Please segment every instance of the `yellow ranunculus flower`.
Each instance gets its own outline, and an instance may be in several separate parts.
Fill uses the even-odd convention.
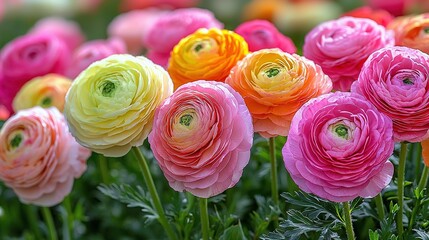
[[[239,35],[231,31],[216,29],[199,29],[194,33],[182,39],[173,49],[169,62],[168,71],[173,79],[175,88],[177,88],[186,83],[202,79],[207,80],[211,80],[223,82],[228,75],[231,68],[248,53],[248,46],[244,39]]]
[[[27,82],[20,90],[15,97],[13,103],[13,108],[15,112],[25,109],[31,108],[35,106],[40,106],[46,108],[53,106],[57,108],[58,110],[63,111],[65,100],[65,96],[67,92],[71,85],[72,81],[71,80],[60,75],[54,74],[48,74],[48,75],[37,77]]]
[[[158,105],[173,92],[173,83],[167,72],[161,67],[144,57],[134,57],[130,55],[113,55],[102,60],[93,63],[76,78],[67,94],[64,112],[71,132],[80,144],[96,152],[109,156],[124,156],[132,147],[141,145],[151,130],[155,110]]]

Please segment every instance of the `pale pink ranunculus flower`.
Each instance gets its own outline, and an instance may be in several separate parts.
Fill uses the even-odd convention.
[[[143,42],[149,51],[159,54],[169,54],[177,43],[183,38],[193,33],[200,28],[223,28],[223,24],[216,19],[213,13],[206,9],[192,8],[188,8],[186,9],[179,9],[163,15],[158,18],[151,26],[144,37],[144,41]],[[158,64],[157,59],[150,59]]]
[[[387,31],[384,27],[369,19],[349,17],[343,17],[338,19],[329,21],[322,23],[313,29],[306,35],[303,47],[303,55],[307,58],[313,60],[316,64],[320,65],[325,73],[330,76],[333,82],[333,90],[349,91],[352,83],[356,80],[365,61],[372,52],[387,46],[394,46],[394,41],[393,32]]]
[[[219,82],[201,80],[182,85],[161,105],[156,109],[153,129],[149,136],[149,141],[155,157],[170,185],[175,191],[187,191],[198,197],[207,198],[221,193],[227,189],[233,187],[240,179],[243,169],[248,163],[250,156],[250,151],[253,141],[253,129],[251,117],[242,97],[227,84]]]
[[[61,40],[55,36],[49,33],[44,32],[34,34],[30,33],[17,38],[10,42],[0,51],[0,102],[7,107],[9,111],[13,112],[12,105],[13,98],[22,86],[28,81],[36,77],[45,75],[49,73],[55,73],[64,75],[70,63],[71,53],[66,44]]]
[[[44,33],[56,36],[66,43],[71,52],[84,42],[85,38],[84,34],[81,30],[79,25],[76,22],[62,18],[56,17],[48,17],[40,20],[36,23],[30,31],[30,33]]]
[[[55,108],[44,109],[40,107],[35,107],[30,109],[20,111],[15,115],[8,119],[0,131],[0,179],[9,187],[13,189],[23,203],[34,204],[40,206],[52,206],[61,202],[72,190],[74,179],[80,177],[86,169],[86,161],[92,152],[78,144],[69,132],[67,125],[62,114]]]
[[[358,94],[346,92],[336,92],[323,95],[307,102],[295,115],[293,119],[287,141],[282,150],[285,166],[295,183],[304,191],[334,202],[343,202],[352,200],[357,197],[375,197],[391,181],[394,170],[393,164],[389,160],[394,148],[392,121],[389,117],[380,112],[368,101]]]
[[[111,38],[113,39],[101,40],[94,40],[87,42],[83,44],[73,52],[72,58],[72,62],[66,74],[70,78],[74,78],[76,77],[93,62],[103,59],[111,55],[116,54],[122,54],[127,52],[126,45],[121,39],[117,38]]]
[[[373,53],[365,63],[357,81],[352,85],[352,91],[362,95],[367,99],[380,111],[390,117],[393,121],[394,137],[396,141],[419,142],[429,137],[429,63],[429,55],[417,50],[405,47],[395,46],[381,49]]]
[[[146,36],[149,28],[160,16],[168,12],[168,11],[155,8],[147,8],[149,9],[136,10],[124,13],[118,16],[109,24],[108,29],[108,33],[110,37],[120,38],[124,41],[127,46],[128,52],[132,54],[136,55],[140,54],[145,47],[143,43],[144,36]]]
[[[238,34],[242,36],[248,44],[249,48],[249,51],[254,52],[263,49],[278,48],[285,52],[291,53],[295,53],[297,49],[292,40],[288,37],[279,32],[277,28],[270,22],[265,20],[252,20],[243,23],[238,26],[234,31]]]

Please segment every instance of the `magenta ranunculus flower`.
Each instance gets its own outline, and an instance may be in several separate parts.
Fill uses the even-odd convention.
[[[0,100],[12,113],[12,101],[19,89],[28,81],[38,76],[42,76],[51,73],[64,74],[70,62],[71,54],[66,44],[61,40],[55,36],[47,33],[30,34],[25,35],[17,38],[6,45],[2,50],[0,54]]]
[[[74,179],[80,177],[86,169],[86,161],[92,152],[78,144],[69,132],[67,125],[62,114],[55,108],[44,109],[40,107],[35,107],[30,109],[22,110],[7,120],[0,132],[0,179],[9,187],[11,187],[23,203],[29,203],[41,206],[52,206],[61,202],[72,190]]]
[[[378,110],[368,101],[358,94],[342,92],[337,92],[320,96],[309,101],[297,112],[293,119],[287,141],[282,151],[286,168],[297,185],[304,191],[335,202],[343,202],[351,200],[357,197],[374,197],[389,183],[392,177],[394,168],[389,158],[393,152],[394,146],[392,124],[392,120]]]
[[[358,80],[352,85],[352,91],[361,94],[373,104],[380,111],[390,117],[393,121],[394,137],[396,141],[420,142],[429,136],[429,62],[429,55],[417,50],[405,47],[400,47],[396,46],[382,49],[373,53],[364,64]]]
[[[263,49],[278,48],[285,52],[292,53],[296,53],[296,47],[291,39],[279,32],[277,28],[270,22],[265,20],[253,20],[242,23],[238,26],[234,31],[245,39],[249,47],[249,51],[254,52]]]
[[[305,57],[312,60],[322,67],[323,71],[332,79],[334,90],[349,91],[352,83],[356,80],[365,61],[369,56],[373,52],[384,47],[394,45],[394,40],[393,33],[385,29],[384,27],[369,19],[349,17],[343,17],[336,20],[333,20],[322,23],[309,32],[306,36],[303,48],[303,53]]]
[[[44,33],[56,36],[66,43],[70,50],[72,51],[85,41],[85,37],[77,23],[72,21],[61,18],[55,17],[48,17],[38,21],[30,31],[32,33]]]
[[[235,185],[241,177],[243,169],[248,163],[250,156],[250,151],[253,141],[253,129],[251,117],[242,97],[227,84],[219,82],[201,80],[181,85],[156,111],[153,129],[149,136],[149,141],[154,154],[171,187],[177,191],[187,191],[199,197],[206,198],[219,194]]]
[[[111,55],[116,54],[122,54],[127,52],[126,45],[121,39],[117,38],[113,38],[106,40],[95,40],[87,42],[82,45],[74,51],[72,58],[72,63],[69,68],[66,75],[70,78],[75,78],[82,71],[87,68],[90,64],[94,62],[105,58]]]
[[[213,13],[206,9],[192,8],[185,9],[181,9],[175,10],[158,18],[151,26],[144,37],[144,41],[143,42],[149,51],[155,52],[159,54],[169,54],[177,43],[183,38],[193,33],[200,28],[223,28],[223,24],[216,19]],[[150,59],[158,64],[162,64],[155,61],[158,59]]]

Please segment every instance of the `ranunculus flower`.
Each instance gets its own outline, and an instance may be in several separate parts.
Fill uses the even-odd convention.
[[[387,11],[396,16],[398,16],[403,15],[408,7],[409,7],[413,0],[388,0],[390,1],[382,0],[365,0],[369,6],[375,9],[383,9]]]
[[[396,141],[418,142],[428,137],[429,123],[429,56],[421,51],[403,47],[391,47],[378,50],[371,55],[365,63],[360,74],[358,79],[352,87],[352,91],[361,94],[373,104],[380,111],[390,117],[393,121],[394,137]]]
[[[69,47],[70,51],[72,51],[78,47],[78,46],[84,42],[85,37],[77,23],[72,21],[61,18],[55,17],[48,17],[38,21],[30,31],[32,33],[44,33],[57,36],[59,38]]]
[[[223,28],[223,24],[217,20],[209,10],[196,8],[191,8],[187,9],[179,9],[163,15],[156,20],[149,28],[146,35],[144,37],[144,44],[150,51],[162,54],[170,53],[176,44],[183,38],[193,33],[200,28]],[[156,62],[157,59],[151,59],[156,63],[161,65],[161,63]]]
[[[394,19],[393,15],[386,11],[381,9],[375,10],[367,6],[363,6],[358,8],[357,8],[347,12],[343,14],[343,16],[347,16],[359,18],[365,18],[370,19],[381,25],[385,27]]]
[[[168,11],[152,8],[148,9],[136,10],[124,13],[118,16],[109,24],[108,29],[108,33],[110,37],[118,38],[122,39],[125,43],[127,47],[129,53],[136,55],[140,54],[145,47],[143,43],[143,39],[147,34],[149,27],[162,15],[168,12]]]
[[[63,111],[65,100],[65,96],[72,83],[71,80],[60,75],[54,74],[49,74],[44,76],[35,78],[27,82],[20,90],[15,97],[13,103],[13,108],[16,113],[20,110],[31,108],[35,106],[40,106],[46,108],[54,106],[61,111]]]
[[[154,62],[161,66],[162,66],[165,68],[167,68],[170,57],[170,53],[163,53],[149,50],[146,54],[145,56],[150,59]]]
[[[72,57],[72,63],[69,68],[67,72],[67,76],[74,79],[78,75],[92,63],[96,61],[100,60],[114,54],[122,54],[127,53],[126,45],[121,39],[117,38],[105,40],[95,40],[85,43],[75,50]]]
[[[242,16],[243,14],[242,18],[245,20],[263,19],[265,20],[272,21],[274,15],[276,11],[286,5],[285,1],[281,0],[253,0],[249,2],[248,2],[243,9]]]
[[[74,179],[80,177],[86,169],[86,161],[89,157],[91,152],[77,143],[69,132],[63,116],[56,108],[43,109],[39,107],[32,108],[20,111],[6,122],[0,132],[0,179],[9,187],[11,187],[23,203],[29,203],[41,206],[52,206],[61,202],[72,190]]]
[[[429,54],[429,13],[413,16],[404,16],[393,19],[395,20],[391,24],[387,27],[395,32],[395,37],[396,45],[400,46],[404,46],[420,50],[424,52]]]
[[[71,54],[66,44],[58,38],[53,35],[46,33],[40,33],[36,34],[27,34],[16,39],[7,44],[2,50],[0,54],[0,67],[1,71],[0,82],[0,97],[3,104],[12,112],[12,101],[19,89],[28,81],[38,76],[42,76],[51,73],[64,74],[70,62]]]
[[[334,90],[349,91],[352,83],[356,80],[363,65],[368,56],[375,51],[384,47],[394,45],[394,40],[393,35],[386,31],[384,27],[369,19],[347,17],[343,17],[339,19],[325,22],[317,26],[306,35],[303,50],[304,56],[318,64],[322,67],[323,71],[331,77]]]
[[[392,125],[392,120],[380,112],[369,102],[359,95],[354,93],[338,92],[320,96],[307,102],[295,115],[292,121],[290,132],[286,143],[282,151],[285,165],[295,183],[304,191],[335,202],[343,202],[352,200],[357,197],[375,197],[390,181],[394,171],[393,165],[389,160],[394,148]]]
[[[202,79],[218,81],[224,82],[230,71],[234,67],[236,63],[244,57],[248,52],[248,46],[244,39],[239,35],[231,31],[225,30],[214,29],[201,29],[183,39],[175,46],[170,58],[169,63],[168,70],[174,82],[175,88],[186,83]]]
[[[332,83],[329,77],[323,73],[322,69],[311,61],[297,55],[291,55],[278,49],[265,49],[249,54],[234,67],[225,82],[231,86],[242,95],[248,107],[253,119],[254,130],[266,138],[280,135],[287,137],[291,121],[296,111],[306,102],[310,99],[331,91],[332,87]]]
[[[422,150],[422,154],[424,163],[426,167],[429,167],[429,139],[428,139],[421,141]]]
[[[227,189],[233,187],[240,179],[243,169],[248,163],[253,140],[253,131],[250,114],[241,96],[226,84],[217,82],[200,80],[195,82],[185,84],[178,88],[171,97],[164,101],[162,105],[156,110],[153,130],[149,136],[149,142],[155,156],[171,187],[177,191],[187,191],[198,197],[207,198],[221,193]]]
[[[133,146],[141,146],[152,128],[153,118],[156,107],[173,92],[173,84],[167,72],[161,67],[144,57],[136,57],[125,55],[113,55],[92,64],[75,79],[66,96],[66,102],[64,111],[71,133],[80,144],[96,152],[109,156],[117,157],[125,155]]]
[[[10,115],[10,113],[4,105],[0,105],[0,120],[4,121],[8,119]]]
[[[292,53],[296,53],[296,47],[291,39],[279,32],[275,26],[271,23],[265,20],[253,20],[251,21],[245,22],[239,25],[234,31],[238,34],[242,36],[248,44],[249,51],[253,52],[258,50],[272,48],[278,48],[285,52]]]
[[[122,9],[126,11],[138,9],[143,9],[151,7],[166,8],[185,8],[194,7],[198,4],[200,0],[122,0],[121,3],[121,9]]]

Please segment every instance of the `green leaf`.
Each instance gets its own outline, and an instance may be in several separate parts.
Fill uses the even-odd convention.
[[[414,233],[415,232],[417,236],[416,235],[416,239],[427,240],[429,240],[429,234],[428,232],[421,229],[414,229]]]
[[[232,226],[226,229],[222,235],[220,236],[219,240],[227,240],[231,239],[238,240],[246,240],[246,237],[245,237],[240,221],[238,225],[236,225]]]

